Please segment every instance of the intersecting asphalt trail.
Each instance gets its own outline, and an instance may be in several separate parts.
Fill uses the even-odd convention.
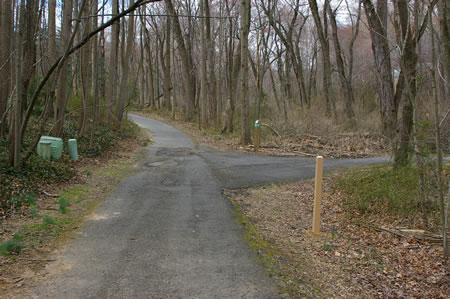
[[[314,159],[273,157],[257,155],[219,152],[195,146],[189,137],[180,131],[161,122],[130,114],[131,120],[152,132],[154,141],[135,175],[124,180],[96,211],[96,216],[89,220],[80,234],[65,249],[61,257],[52,267],[59,270],[38,284],[33,291],[33,297],[38,298],[279,298],[280,294],[275,283],[265,272],[245,240],[242,229],[233,216],[232,207],[222,194],[223,188],[234,188],[260,185],[271,182],[290,181],[308,178],[314,176]],[[386,162],[383,158],[353,160],[325,160],[325,170]]]

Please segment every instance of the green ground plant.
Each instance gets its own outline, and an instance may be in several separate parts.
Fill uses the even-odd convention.
[[[22,243],[17,240],[13,239],[2,243],[0,245],[0,254],[3,255],[16,255],[20,253],[24,247]]]
[[[381,214],[386,215],[413,216],[420,212],[419,193],[419,178],[417,167],[413,165],[409,165],[398,168],[386,165],[382,165],[351,170],[343,174],[336,182],[335,187],[346,194],[346,198],[345,207],[348,212],[357,212],[361,214],[376,215]],[[427,212],[432,213],[438,211],[438,205],[435,200],[437,185],[432,175],[429,174],[427,183],[425,187],[428,201],[426,206]]]

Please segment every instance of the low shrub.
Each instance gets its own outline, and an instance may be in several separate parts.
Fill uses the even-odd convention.
[[[367,213],[379,213],[397,215],[413,215],[417,213],[419,209],[419,203],[418,184],[419,178],[417,168],[410,165],[396,169],[390,166],[380,166],[370,167],[352,170],[346,173],[336,181],[336,185],[337,189],[347,194],[347,200],[344,205],[348,211],[356,211],[362,214]],[[436,189],[436,185],[431,179],[426,186],[425,192],[432,198]],[[427,208],[429,211],[438,209],[437,203],[429,199]]]

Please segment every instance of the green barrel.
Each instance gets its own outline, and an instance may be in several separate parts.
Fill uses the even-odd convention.
[[[50,161],[51,157],[51,142],[49,141],[40,141],[38,144],[39,149],[38,151],[38,155],[44,159],[48,161]]]
[[[51,142],[51,159],[53,160],[57,160],[61,159],[63,148],[63,142],[61,138],[54,137],[48,136],[43,136],[40,138],[40,142]],[[38,147],[37,150],[38,154],[42,156],[42,150],[40,145],[38,143]]]
[[[68,142],[69,155],[70,159],[75,160],[75,161],[78,160],[77,141],[76,139],[69,139]]]

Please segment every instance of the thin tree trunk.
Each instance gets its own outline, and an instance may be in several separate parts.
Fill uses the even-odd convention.
[[[61,67],[60,73],[57,79],[56,99],[55,120],[53,135],[57,136],[61,136],[63,128],[64,122],[64,115],[66,103],[67,73],[68,75],[68,62],[64,61]],[[68,46],[71,33],[72,4],[72,0],[64,0],[63,19],[62,29],[61,33],[62,47],[64,49]]]
[[[129,58],[131,55],[134,43],[134,16],[129,16],[128,20],[128,24],[126,46],[124,44],[122,47],[122,79],[120,87],[120,93],[119,100],[117,104],[116,115],[118,121],[117,125],[120,126],[122,119],[124,113],[125,105],[129,96],[128,83],[129,73],[130,67]],[[129,5],[131,7],[135,0],[130,0]]]
[[[251,143],[250,123],[249,114],[249,102],[248,95],[249,97],[248,82],[248,57],[249,53],[248,46],[248,39],[250,23],[250,6],[251,8],[250,0],[241,0],[240,14],[241,22],[240,28],[241,52],[241,84],[240,88],[241,92],[240,96],[241,98],[241,136],[240,138],[241,144],[246,145]]]
[[[344,93],[344,97],[345,111],[347,118],[352,119],[355,115],[352,105],[354,98],[352,84],[351,79],[347,77],[344,64],[343,55],[340,44],[338,34],[337,24],[335,14],[332,10],[330,4],[330,0],[326,0],[328,5],[326,5],[330,19],[331,26],[332,30],[332,35],[336,58],[336,62],[342,89]]]
[[[106,91],[105,95],[106,111],[107,120],[111,121],[114,116],[113,109],[117,102],[117,94],[118,72],[118,62],[120,25],[120,20],[116,20],[111,27],[111,50],[109,62],[109,72]],[[118,0],[112,0],[112,15],[114,16],[119,13],[118,4]]]
[[[209,77],[208,86],[209,96],[208,94],[209,101],[210,119],[214,119],[217,124],[217,99],[216,90],[217,86],[215,69],[216,65],[215,54],[215,44],[211,31],[212,31],[210,7],[210,0],[203,0],[204,4],[204,13],[207,19],[204,19],[205,25],[207,55],[208,65],[209,71],[208,69]]]
[[[81,79],[81,90],[82,94],[81,99],[81,104],[78,123],[79,135],[83,137],[86,127],[86,123],[88,115],[88,101],[90,94],[89,70],[90,64],[90,42],[88,42],[81,48],[81,73],[80,71]],[[82,21],[83,30],[82,31],[82,36],[85,37],[90,31],[90,22],[89,18],[84,18]],[[87,17],[90,12],[90,2],[81,11],[81,15]]]
[[[200,127],[206,127],[208,123],[208,118],[209,114],[208,107],[208,97],[207,90],[208,86],[207,81],[207,72],[206,61],[208,56],[206,47],[205,18],[200,18],[200,33],[201,53],[200,62],[201,84],[201,91],[200,98],[201,106],[200,104],[201,110],[201,118]],[[205,13],[205,0],[201,0],[200,7],[200,15],[203,17]]]
[[[187,93],[185,101],[184,110],[183,116],[185,120],[189,119],[192,117],[195,104],[195,78],[192,72],[193,68],[191,59],[190,59],[188,51],[186,47],[182,32],[180,23],[177,14],[173,5],[172,0],[164,0],[166,5],[168,14],[175,16],[173,19],[174,33],[177,40],[179,50],[183,67],[183,71],[185,84],[185,88]]]
[[[14,120],[14,137],[13,142],[10,143],[13,148],[12,156],[10,155],[11,166],[19,169],[21,165],[20,153],[21,151],[21,124],[23,112],[23,94],[24,90],[23,81],[23,63],[24,65],[23,56],[23,46],[25,39],[25,9],[25,0],[21,0],[20,4],[17,8],[16,16],[18,32],[15,39],[15,45],[16,51],[15,62],[16,84],[16,98]]]
[[[323,86],[324,94],[327,105],[327,114],[337,117],[335,102],[334,98],[332,98],[330,93],[331,89],[331,66],[329,45],[328,32],[328,24],[326,15],[327,5],[328,1],[325,1],[324,6],[323,25],[319,13],[317,2],[316,0],[308,0],[318,34],[319,40],[321,47],[322,59],[323,73],[322,71],[323,81]]]
[[[12,25],[13,20],[12,1],[1,1],[0,6],[0,80],[0,138],[3,137],[6,132],[7,123],[6,119],[7,105],[10,94],[11,86],[11,63],[13,56],[11,56]]]
[[[362,0],[364,5],[365,11],[369,26],[372,43],[372,50],[375,62],[378,85],[378,98],[380,106],[380,113],[382,120],[383,134],[393,139],[395,135],[397,127],[397,115],[399,102],[394,99],[394,91],[390,53],[387,35],[387,21],[388,15],[387,4],[387,0],[378,0],[376,10],[371,0]]]
[[[438,188],[440,212],[443,238],[443,256],[444,264],[447,265],[448,250],[447,227],[448,227],[447,212],[448,208],[447,204],[447,200],[444,195],[444,190],[445,186],[442,181],[443,171],[441,143],[441,138],[439,108],[439,103],[437,86],[438,78],[435,70],[439,67],[437,62],[435,41],[434,32],[434,28],[431,10],[429,13],[429,21],[431,30],[432,63],[431,67],[432,81],[432,89],[434,104],[435,132],[435,137],[437,157],[436,172],[436,176]]]

